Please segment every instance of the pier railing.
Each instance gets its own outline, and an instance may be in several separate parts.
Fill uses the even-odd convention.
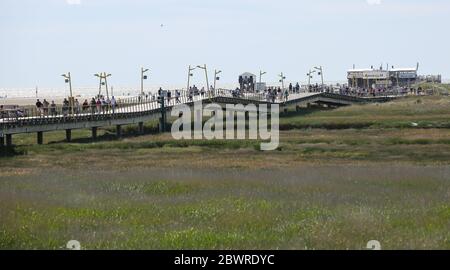
[[[68,106],[60,105],[37,108],[34,106],[28,106],[11,110],[2,110],[0,117],[0,126],[7,127],[16,127],[34,125],[39,125],[88,121],[98,121],[133,117],[151,114],[162,110],[161,98],[164,98],[164,106],[166,110],[178,104],[187,104],[202,100],[206,101],[214,99],[218,97],[227,97],[252,100],[262,100],[264,95],[253,93],[248,93],[242,94],[236,91],[221,89],[208,92],[200,92],[196,93],[185,91],[172,91],[170,97],[166,94],[164,97],[152,96],[139,96],[122,98],[118,98],[115,104],[107,103],[96,104],[90,103],[86,106],[80,104],[77,106]]]
[[[335,99],[343,101],[353,102],[386,101],[392,99],[392,96],[360,96],[344,95],[324,92],[320,93],[299,93],[295,91],[290,92],[287,97],[284,92],[272,94],[266,92],[252,93],[235,90],[219,89],[211,91],[186,91],[184,90],[172,91],[170,96],[159,97],[155,95],[151,96],[148,95],[122,98],[118,98],[115,103],[90,104],[89,102],[88,106],[79,105],[74,107],[61,105],[43,108],[38,108],[31,106],[9,110],[3,110],[0,115],[0,129],[6,128],[52,124],[80,122],[85,121],[101,121],[105,120],[129,118],[148,115],[161,112],[162,106],[160,99],[164,99],[164,109],[167,110],[178,104],[189,104],[196,101],[239,102],[246,101],[246,103],[283,103],[288,104],[297,102],[310,100],[318,97]]]

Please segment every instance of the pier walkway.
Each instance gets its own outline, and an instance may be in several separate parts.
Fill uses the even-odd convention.
[[[0,120],[0,148],[12,147],[12,134],[31,133],[37,133],[37,144],[43,144],[43,132],[66,130],[66,140],[71,142],[71,131],[75,129],[92,129],[92,139],[97,138],[97,128],[102,127],[115,126],[118,138],[122,133],[121,129],[122,125],[138,124],[139,133],[143,133],[144,123],[153,120],[165,121],[162,116],[170,112],[173,107],[178,104],[185,104],[192,106],[197,100],[206,103],[231,104],[279,104],[282,111],[286,112],[288,108],[295,107],[296,110],[312,104],[324,104],[328,106],[342,106],[372,102],[384,102],[394,99],[394,96],[376,97],[371,98],[350,96],[328,93],[292,93],[285,99],[268,100],[265,94],[246,93],[237,95],[235,91],[227,90],[217,90],[209,96],[205,95],[190,96],[184,92],[178,99],[173,97],[169,100],[165,97],[164,106],[156,100],[144,97],[134,97],[118,100],[116,107],[91,107],[84,111],[72,113],[67,109],[63,115],[60,110],[52,115],[48,111],[39,111],[35,108],[24,109],[19,114],[3,116]]]

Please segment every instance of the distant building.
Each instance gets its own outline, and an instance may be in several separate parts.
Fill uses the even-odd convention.
[[[255,91],[256,79],[256,75],[248,72],[245,72],[239,76],[239,81],[240,89],[244,91],[254,92]]]
[[[350,87],[371,89],[376,88],[381,88],[400,87],[409,86],[416,83],[418,77],[417,72],[418,66],[415,68],[393,68],[388,70],[383,68],[377,69],[372,68],[368,69],[354,69],[348,70],[347,74],[348,84]]]
[[[442,83],[442,79],[441,75],[420,75],[422,76],[418,76],[418,82],[438,83]]]

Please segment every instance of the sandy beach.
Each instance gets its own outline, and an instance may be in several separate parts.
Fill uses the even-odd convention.
[[[0,99],[0,105],[9,105],[7,106],[13,105],[22,106],[33,105],[37,102],[37,98],[18,98],[14,97],[12,98],[4,98]],[[64,101],[64,97],[39,97],[39,100],[42,101],[45,99],[50,102],[55,100],[55,103],[60,104]],[[92,98],[86,97],[77,97],[78,100],[82,102],[85,99]]]

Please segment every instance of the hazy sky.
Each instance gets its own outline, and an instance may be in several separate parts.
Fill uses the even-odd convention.
[[[397,67],[414,66],[420,61],[420,73],[441,73],[444,78],[450,78],[450,1],[444,0],[213,0],[0,0],[0,87],[55,87],[64,85],[61,74],[68,71],[72,72],[74,84],[81,86],[96,86],[98,81],[92,74],[103,71],[112,73],[111,84],[119,86],[139,86],[140,66],[151,68],[148,84],[185,84],[188,65],[207,64],[211,74],[215,68],[223,70],[221,83],[234,83],[241,72],[247,71],[258,73],[260,69],[266,70],[265,81],[276,81],[278,72],[283,71],[290,81],[304,81],[309,68],[314,65],[324,65],[325,81],[345,81],[346,70],[354,64],[359,68],[388,63]],[[195,80],[204,80],[200,71],[195,71]]]

